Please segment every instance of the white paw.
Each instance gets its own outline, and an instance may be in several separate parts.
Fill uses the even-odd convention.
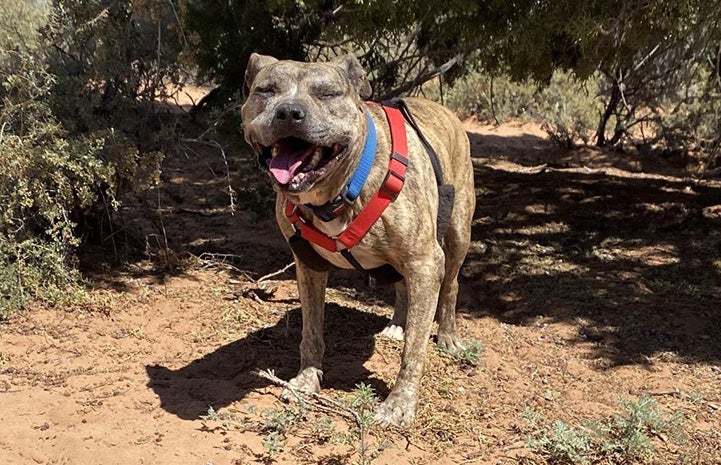
[[[403,341],[404,337],[404,330],[402,326],[396,325],[390,322],[382,331],[380,334],[381,337],[392,340],[399,341]]]

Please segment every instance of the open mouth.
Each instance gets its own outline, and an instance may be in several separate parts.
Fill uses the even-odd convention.
[[[331,146],[318,146],[297,137],[288,137],[279,140],[270,146],[257,146],[261,165],[266,167],[275,181],[280,185],[288,189],[300,191],[309,187],[327,172],[332,164],[346,148],[337,143]]]

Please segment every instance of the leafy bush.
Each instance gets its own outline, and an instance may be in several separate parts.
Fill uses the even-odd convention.
[[[602,110],[602,104],[596,97],[599,91],[598,78],[589,78],[583,83],[574,78],[570,73],[554,72],[549,85],[540,91],[537,97],[537,103],[532,118],[541,123],[543,128],[553,140],[562,145],[570,146],[580,141],[587,145],[595,133],[599,115]]]
[[[42,2],[29,2],[26,0],[3,0],[0,4],[0,18],[4,18],[0,23],[0,48],[7,50],[29,50],[35,46],[37,37],[37,30],[44,22],[47,12],[47,6]]]
[[[0,42],[0,76],[2,80],[0,114],[0,224],[0,318],[5,318],[32,298],[56,302],[68,293],[63,291],[78,280],[73,268],[74,251],[81,237],[96,234],[92,227],[107,219],[117,207],[118,193],[156,180],[165,133],[152,102],[166,93],[166,85],[180,82],[173,38],[158,41],[158,30],[169,15],[153,2],[57,0],[39,34],[26,46],[9,45],[13,42]],[[26,31],[25,23],[3,29]],[[26,17],[18,13],[18,21],[27,21]]]
[[[538,91],[537,86],[530,81],[513,82],[508,75],[494,76],[481,72],[475,72],[455,81],[451,87],[444,89],[443,102],[462,118],[475,117],[481,121],[501,121],[511,118],[523,118],[528,116],[529,111],[535,104],[535,96]],[[440,91],[439,87],[428,85],[425,93],[430,98],[440,100]]]
[[[473,116],[482,121],[501,121],[514,118],[539,122],[552,139],[563,145],[571,145],[578,142],[588,143],[595,131],[602,105],[595,97],[598,92],[598,79],[590,79],[583,83],[574,78],[570,73],[555,72],[546,86],[528,80],[514,81],[507,74],[494,77],[481,72],[475,72],[456,81],[444,94],[444,103],[463,118]],[[428,86],[428,96],[440,100],[440,88]]]
[[[656,128],[655,135],[651,142],[661,141],[669,148],[673,150],[687,150],[697,148],[713,153],[718,153],[721,143],[721,85],[714,70],[705,68],[700,69],[691,85],[676,102],[667,101],[666,105],[671,111],[659,112],[653,120]]]

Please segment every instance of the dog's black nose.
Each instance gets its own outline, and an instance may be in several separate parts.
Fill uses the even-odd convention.
[[[305,112],[304,108],[300,105],[295,103],[286,103],[278,106],[276,110],[276,119],[283,121],[288,120],[297,123],[302,121],[305,117]]]

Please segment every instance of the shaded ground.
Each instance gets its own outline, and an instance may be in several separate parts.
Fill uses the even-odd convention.
[[[316,464],[480,464],[549,463],[528,448],[527,439],[539,431],[523,418],[529,409],[549,422],[559,419],[574,425],[618,413],[620,399],[651,395],[666,414],[681,411],[686,440],[678,443],[660,432],[651,436],[656,450],[651,463],[721,464],[721,309],[721,184],[695,181],[683,171],[687,163],[645,155],[632,157],[590,150],[558,151],[533,125],[490,127],[467,123],[473,147],[478,201],[473,230],[473,246],[462,272],[459,325],[462,335],[484,345],[479,364],[461,363],[431,347],[418,418],[409,432],[370,430],[364,451],[355,425],[337,415],[285,406],[276,399],[280,389],[254,374],[255,369],[273,369],[283,380],[292,376],[298,366],[299,306],[292,270],[271,279],[262,293],[250,280],[283,267],[291,257],[272,221],[261,216],[268,203],[265,190],[248,190],[255,162],[228,149],[225,159],[218,150],[190,142],[166,159],[161,186],[125,203],[122,214],[130,242],[116,238],[115,249],[142,249],[151,260],[133,260],[123,267],[102,265],[95,250],[85,250],[84,262],[94,286],[91,305],[80,309],[36,308],[0,326],[0,456],[5,464],[97,464]],[[330,282],[324,395],[348,402],[358,382],[371,385],[382,398],[388,393],[398,368],[401,344],[374,338],[389,316],[388,292],[367,290],[354,273],[340,273]],[[226,162],[239,197],[233,200],[251,208],[230,214]],[[188,126],[190,138],[201,130]]]

